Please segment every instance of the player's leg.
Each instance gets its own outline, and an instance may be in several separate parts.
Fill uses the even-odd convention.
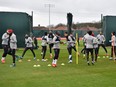
[[[57,65],[57,61],[59,56],[60,50],[61,49],[54,49],[54,54],[55,52],[54,58],[52,64],[53,67],[56,67]]]
[[[36,58],[35,53],[33,49],[33,47],[32,47],[28,49],[32,50],[31,51],[34,57],[35,60]]]
[[[26,47],[24,50],[21,58],[23,58],[26,52],[29,48]]]
[[[5,59],[7,55],[8,51],[8,46],[4,45],[3,46],[4,52],[3,53],[1,61],[3,63],[5,63]]]
[[[98,48],[95,48],[95,62],[97,62],[98,52]]]
[[[90,65],[89,58],[89,49],[86,49],[86,52],[87,64]]]
[[[92,60],[92,65],[94,65],[94,60],[93,49],[90,49],[91,56]]]
[[[75,46],[71,47],[73,48],[76,53],[77,51]]]
[[[47,47],[48,46],[42,46],[43,50],[42,61],[46,61],[45,58]]]
[[[13,61],[13,66],[12,64],[13,67],[16,66],[15,61],[15,56],[16,50],[14,49],[12,49],[12,53]]]
[[[51,59],[52,57],[52,50],[53,44],[49,44],[50,56]]]
[[[113,46],[111,46],[111,53],[110,60],[114,59],[113,58]]]
[[[104,44],[100,45],[102,46],[106,53],[107,55],[107,50]]]
[[[72,63],[72,47],[68,47],[67,49],[69,54],[69,63]]]

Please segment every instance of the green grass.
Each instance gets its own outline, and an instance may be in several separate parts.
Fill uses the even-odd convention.
[[[14,68],[9,66],[12,62],[12,57],[8,55],[6,59],[6,63],[4,64],[0,64],[0,87],[116,87],[116,63],[115,63],[107,58],[103,58],[104,57],[100,56],[101,58],[97,60],[99,61],[93,66],[88,66],[86,63],[86,59],[82,58],[82,53],[79,58],[79,65],[75,64],[75,53],[73,50],[73,62],[72,64],[68,64],[68,53],[66,49],[66,45],[61,45],[60,57],[59,58],[58,63],[58,67],[55,68],[46,66],[49,64],[51,64],[52,60],[52,59],[49,58],[49,51],[47,51],[46,59],[47,57],[48,61],[46,62],[42,62],[40,52],[41,54],[41,49],[35,50],[35,54],[36,52],[37,59],[40,59],[40,61],[33,60],[32,52],[28,51],[24,57],[23,62],[16,62],[16,67]],[[100,53],[101,55],[105,54],[105,52],[101,47],[100,49]],[[23,50],[21,49],[19,49],[16,54],[21,55]],[[36,64],[36,65],[38,64],[42,66],[40,67],[34,67],[32,66]],[[110,53],[110,47],[107,47],[108,51],[109,55]],[[65,66],[61,66],[61,62],[65,64]],[[82,48],[82,47],[81,45],[79,48],[79,52]],[[0,50],[0,54],[2,54],[3,50]],[[26,61],[31,58],[31,62]]]

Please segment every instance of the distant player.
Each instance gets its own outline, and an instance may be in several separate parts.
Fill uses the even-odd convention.
[[[89,35],[88,32],[83,36],[83,39],[84,47],[81,51],[82,54],[83,52],[83,57],[87,56],[85,55],[86,53],[86,47],[85,38]]]
[[[60,36],[59,32],[56,32],[56,33],[53,39],[53,45],[54,43],[53,47],[54,51],[55,55],[54,53],[54,58],[52,64],[53,67],[56,67],[57,65],[57,61],[59,57],[60,49]]]
[[[42,57],[42,61],[46,61],[45,58],[47,47],[47,40],[48,36],[47,35],[47,31],[46,33],[45,31],[44,36],[42,36],[42,44],[41,42],[42,49],[41,53]]]
[[[27,50],[31,50],[31,51],[33,54],[35,60],[36,58],[33,48],[33,41],[31,37],[29,37],[26,33],[25,38],[25,44],[26,46],[23,52],[21,59],[23,58]]]
[[[106,53],[107,56],[107,50],[105,46],[105,42],[104,44],[105,40],[105,38],[103,34],[102,33],[101,31],[97,36],[98,42],[99,42],[98,45],[98,55],[99,53],[99,49],[101,45],[104,49]]]
[[[15,61],[15,55],[17,47],[17,42],[16,35],[14,34],[12,29],[10,29],[10,35],[9,33],[10,37],[10,47],[13,59],[13,62],[12,67],[15,67],[16,66]]]
[[[67,32],[64,33],[66,34],[64,34],[66,38],[67,44],[67,48],[69,55],[69,63],[72,63],[72,50],[73,48],[75,52],[76,51],[75,42],[75,38],[72,34],[72,32],[69,36]]]
[[[94,36],[94,34],[91,35],[94,37],[93,41],[93,45],[95,54],[95,62],[97,62],[98,52],[98,39],[95,37]]]
[[[34,47],[34,49],[38,49],[39,45],[38,47],[38,42],[36,37],[33,37]]]
[[[48,39],[47,39],[49,46],[50,54],[50,58],[52,58],[52,54],[53,42],[52,44],[54,36],[54,35],[51,30],[50,32],[49,30]]]
[[[87,64],[90,65],[89,57],[89,53],[91,53],[92,63],[93,66],[94,64],[94,60],[93,47],[93,41],[94,39],[92,35],[92,31],[89,31],[88,33],[89,35],[85,37],[86,49],[87,57],[86,55],[87,60]]]
[[[4,63],[5,63],[5,59],[8,53],[8,49],[10,48],[10,41],[9,43],[10,39],[10,35],[9,37],[10,31],[8,29],[7,32],[2,35],[2,44],[4,51],[3,55],[2,56],[1,62]]]
[[[111,39],[110,43],[111,41],[111,47],[112,45],[111,50],[111,55],[110,59],[114,59],[115,61],[116,57],[116,39],[115,32],[112,32],[111,35],[112,35]]]

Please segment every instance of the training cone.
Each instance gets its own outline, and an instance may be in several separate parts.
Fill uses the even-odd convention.
[[[105,58],[105,56],[102,57]]]
[[[39,61],[39,59],[36,60]]]
[[[42,65],[37,65],[37,67],[40,67]]]
[[[51,66],[51,64],[48,64],[48,66]]]
[[[19,62],[22,62],[22,60],[19,60]]]
[[[37,65],[33,65],[33,67],[37,67]]]
[[[97,57],[100,58],[100,56]]]
[[[66,64],[62,63],[60,64],[63,66]]]
[[[30,62],[32,60],[29,59],[26,61]]]

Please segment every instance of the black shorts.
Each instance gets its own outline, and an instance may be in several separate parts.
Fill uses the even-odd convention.
[[[87,55],[90,51],[90,53],[93,53],[93,48],[86,48]]]

